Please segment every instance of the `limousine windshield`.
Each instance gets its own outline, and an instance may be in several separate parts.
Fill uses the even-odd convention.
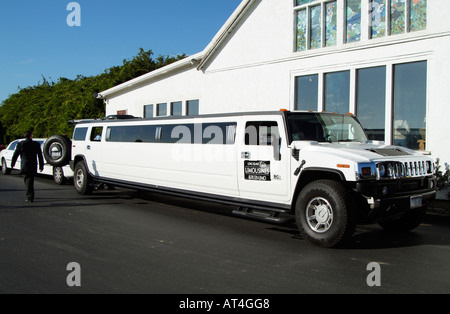
[[[332,142],[367,142],[367,137],[360,123],[351,115],[343,115],[323,113],[288,113],[287,120],[291,141],[305,141]]]

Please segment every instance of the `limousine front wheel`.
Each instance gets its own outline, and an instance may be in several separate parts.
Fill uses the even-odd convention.
[[[347,238],[353,234],[356,225],[350,198],[346,189],[341,183],[331,180],[319,180],[309,184],[302,189],[296,203],[295,214],[297,225],[300,231],[305,238],[314,244],[323,247],[333,247],[338,245]]]
[[[87,195],[91,193],[92,191],[91,182],[92,184],[92,179],[87,170],[87,166],[86,166],[85,162],[78,162],[75,167],[74,170],[74,185],[76,190],[78,194],[83,195]]]

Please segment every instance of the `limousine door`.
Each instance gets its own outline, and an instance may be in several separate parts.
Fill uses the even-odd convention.
[[[289,192],[290,185],[288,172],[289,160],[289,155],[282,117],[277,118],[279,119],[247,121],[245,125],[245,137],[239,141],[238,158],[238,176],[240,196],[245,199],[274,203],[283,203],[288,202],[290,193]]]
[[[94,126],[90,129],[89,138],[88,137],[85,143],[87,165],[91,173],[96,176],[101,176],[102,170],[102,141],[104,137],[103,127],[98,126]]]

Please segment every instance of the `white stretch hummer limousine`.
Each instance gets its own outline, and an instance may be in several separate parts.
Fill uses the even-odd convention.
[[[80,121],[76,124],[73,136],[70,159],[59,152],[53,160],[50,151],[48,163],[57,162],[64,158],[74,169],[75,190],[80,194],[92,193],[94,184],[98,183],[159,192],[238,206],[235,214],[278,221],[287,214],[295,217],[299,229],[303,236],[314,244],[325,247],[336,246],[352,235],[357,223],[378,223],[385,228],[398,231],[410,230],[418,226],[426,211],[427,204],[436,197],[433,160],[415,151],[368,141],[365,132],[354,115],[279,111],[145,119]],[[56,139],[50,149],[55,150]]]

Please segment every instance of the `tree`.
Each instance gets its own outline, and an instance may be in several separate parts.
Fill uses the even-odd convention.
[[[99,75],[88,77],[81,75],[72,80],[61,76],[56,82],[49,80],[42,76],[42,81],[36,85],[20,89],[16,94],[10,95],[0,106],[0,120],[5,128],[4,134],[0,134],[0,143],[4,135],[6,143],[22,136],[25,131],[32,129],[35,137],[45,138],[55,134],[72,134],[73,127],[66,122],[73,119],[92,118],[102,118],[105,114],[105,109],[103,101],[94,97],[98,92],[103,91],[179,60],[185,58],[185,54],[174,56],[159,56],[154,60],[152,50],[145,51],[142,47],[133,59],[124,59],[122,65],[109,68]]]

